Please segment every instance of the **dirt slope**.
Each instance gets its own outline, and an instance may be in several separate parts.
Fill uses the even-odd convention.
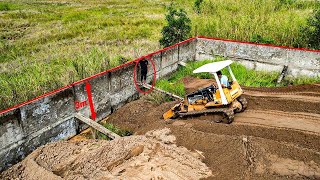
[[[183,120],[178,120],[171,124],[164,123],[160,116],[167,110],[175,104],[175,102],[165,103],[159,106],[152,105],[152,103],[143,100],[139,100],[128,104],[110,117],[109,121],[122,127],[130,129],[138,134],[142,134],[148,130],[156,128],[169,127],[177,138],[178,145],[187,147],[189,149],[197,149],[204,152],[206,158],[204,162],[209,166],[213,174],[209,179],[320,179],[320,104],[319,97],[320,87],[316,85],[305,85],[301,86],[276,88],[252,88],[244,87],[246,97],[248,101],[248,108],[244,113],[236,114],[235,121],[230,125],[212,123],[213,116],[203,116],[190,118]],[[202,81],[198,79],[189,78],[183,80],[187,91],[191,92],[199,88],[209,85],[212,81],[208,80]]]
[[[21,163],[14,166],[0,175],[0,179],[94,179],[197,179],[207,177],[212,174],[208,167],[200,161],[203,157],[200,152],[196,151],[192,152],[183,147],[177,147],[175,144],[176,136],[170,135],[170,131],[167,127],[166,129],[151,131],[144,136],[135,136],[127,137],[112,141],[98,141],[62,142],[52,143],[39,148],[31,154]]]

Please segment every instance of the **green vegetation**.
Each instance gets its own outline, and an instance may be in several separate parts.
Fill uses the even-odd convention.
[[[201,9],[202,7],[201,6],[203,2],[203,0],[195,0],[194,3],[194,11],[195,9],[196,13],[200,14],[198,13],[201,13]]]
[[[165,5],[170,4],[166,0],[159,2],[151,2],[130,0],[120,1],[78,0],[56,1],[32,0],[18,0],[12,1],[0,2],[0,110],[30,99],[42,94],[118,65],[129,60],[159,49],[160,29],[164,23]]]
[[[182,41],[189,38],[190,36],[191,26],[190,24],[191,22],[186,13],[183,9],[178,9],[178,10],[171,4],[168,8],[168,14],[166,14],[166,17],[167,25],[164,26],[161,32],[162,33],[162,37],[159,41],[161,46],[167,47]]]
[[[319,8],[315,10],[313,16],[309,17],[308,22],[306,27],[302,28],[303,38],[305,40],[309,47],[320,49],[320,6]]]
[[[314,9],[320,4],[314,1],[290,0],[254,0],[250,1],[246,0],[207,0],[202,2],[201,7],[201,13],[190,15],[193,27],[193,33],[199,35],[244,41],[250,41],[255,38],[253,37],[258,35],[264,38],[272,40],[273,44],[278,45],[296,47],[308,47],[308,44],[300,38],[302,35],[300,31],[301,27],[307,26],[307,19],[311,14],[313,9]],[[187,12],[191,12],[190,7]],[[270,43],[261,41],[261,43]],[[182,0],[178,1],[182,3]]]
[[[308,84],[318,82],[320,82],[320,77],[316,78],[312,78],[302,77],[295,79],[286,78],[281,84],[277,85],[276,83],[278,76],[279,78],[279,73],[274,72],[270,72],[256,71],[248,69],[239,63],[231,63],[231,68],[236,78],[240,85],[244,86],[259,87],[266,87],[285,86],[289,84],[297,85],[302,84]],[[224,60],[222,57],[218,57],[214,60],[209,60],[193,62],[189,62],[186,67],[180,67],[176,72],[171,75],[169,79],[162,79],[156,82],[156,86],[161,89],[175,94],[184,97],[185,93],[184,85],[182,81],[183,78],[189,76],[204,79],[214,79],[214,77],[208,73],[203,73],[193,74],[192,71],[201,66],[208,63],[213,62]],[[225,67],[222,71],[223,74],[228,76],[231,81],[231,76],[230,76],[228,71]]]
[[[124,130],[117,127],[111,123],[106,123],[102,124],[104,127],[113,132],[117,134],[122,137],[127,136],[133,135],[132,134],[132,132],[128,130]],[[98,131],[96,132],[97,138],[97,139],[112,140],[109,137],[102,133]]]
[[[171,4],[171,0],[150,1],[142,0],[103,1],[99,0],[67,0],[63,1],[29,0],[1,0],[0,5],[0,110],[30,99],[44,93],[115,66],[129,59],[136,58],[158,49],[161,36],[161,30],[166,24],[165,14],[166,8]],[[176,7],[184,9],[191,21],[191,34],[204,36],[255,42],[298,47],[310,47],[303,35],[305,31],[301,31],[301,27],[310,27],[309,17],[315,17],[313,13],[318,6],[315,1],[290,0],[204,0],[175,0]]]
[[[267,44],[274,44],[274,40],[272,39],[267,38],[260,36],[262,35],[257,34],[255,35],[251,38],[250,42],[258,43]]]
[[[209,73],[205,73],[193,74],[193,70],[205,64],[215,61],[211,60],[203,60],[205,61],[200,61],[192,62],[188,63],[186,67],[181,67],[175,72],[171,75],[169,79],[161,79],[156,82],[156,87],[163,90],[170,92],[177,95],[181,97],[184,97],[185,93],[184,85],[182,81],[181,80],[185,77],[189,76],[206,79],[212,78]],[[221,58],[216,59],[219,60],[223,58]]]
[[[150,93],[145,96],[143,96],[145,99],[155,104],[155,105],[159,105],[165,102],[173,101],[172,100],[172,98],[164,94],[159,92],[154,91]]]

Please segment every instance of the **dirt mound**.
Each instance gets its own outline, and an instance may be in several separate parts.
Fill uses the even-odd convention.
[[[0,179],[95,179],[127,179],[131,178],[140,179],[198,179],[210,176],[211,172],[207,166],[201,162],[205,157],[198,151],[192,152],[183,147],[177,147],[175,144],[176,137],[170,134],[170,129],[166,128],[161,130],[150,131],[144,136],[134,136],[122,138],[112,141],[95,141],[63,142],[52,143],[39,148],[31,154],[23,161],[1,174]]]
[[[129,128],[137,134],[142,134],[151,129],[169,127],[177,138],[177,144],[185,147],[191,150],[196,149],[200,150],[206,158],[204,162],[211,170],[213,175],[207,179],[320,179],[320,131],[320,101],[317,101],[317,97],[316,92],[319,92],[320,86],[304,85],[303,86],[274,88],[244,88],[248,102],[248,108],[245,112],[235,115],[235,120],[231,125],[213,123],[214,117],[209,115],[188,118],[183,120],[176,120],[171,124],[167,124],[160,118],[163,113],[173,106],[176,102],[165,103],[159,106],[154,105],[151,103],[142,99],[128,104],[123,108],[111,115],[109,121],[121,127]],[[183,79],[187,93],[210,85],[212,80],[201,80],[194,78]]]

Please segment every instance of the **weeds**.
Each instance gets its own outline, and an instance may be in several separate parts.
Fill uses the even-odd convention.
[[[10,9],[9,4],[7,3],[0,2],[0,11],[9,11]]]
[[[169,81],[164,79],[160,80],[158,80],[156,84],[156,88],[157,86],[158,88],[172,93],[181,97],[183,97],[185,93],[184,86],[185,85],[181,82],[178,82],[173,80]]]
[[[122,137],[127,136],[129,136],[133,134],[132,132],[128,130],[124,130],[119,128],[111,123],[105,123],[103,124],[102,124],[105,128],[117,134]],[[98,131],[96,132],[97,138],[98,139],[111,140],[113,140],[109,138],[109,137],[102,133]]]
[[[267,38],[260,36],[262,35],[256,34],[251,38],[250,42],[260,43],[265,44],[274,44],[275,41],[272,39]]]
[[[150,93],[143,97],[147,98],[145,99],[147,100],[154,103],[155,105],[159,105],[165,102],[173,101],[171,100],[173,99],[168,96],[164,94],[157,92],[153,92],[151,93]]]

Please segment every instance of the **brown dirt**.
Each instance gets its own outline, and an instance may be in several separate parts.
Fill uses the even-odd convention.
[[[133,130],[137,134],[142,134],[151,129],[169,127],[177,138],[178,145],[186,147],[191,150],[196,149],[204,152],[205,160],[206,165],[211,168],[213,175],[207,179],[320,179],[320,100],[319,98],[320,86],[314,85],[296,86],[276,88],[252,88],[244,87],[245,95],[248,101],[248,108],[244,113],[236,114],[235,121],[230,125],[213,123],[214,116],[204,116],[189,118],[185,120],[177,120],[171,124],[167,124],[160,118],[162,114],[175,104],[176,102],[165,103],[159,106],[154,105],[148,101],[140,100],[128,104],[110,117],[109,121],[116,124],[121,127]],[[188,93],[211,84],[213,80],[201,80],[193,78],[184,78],[183,82]]]
[[[151,130],[169,128],[176,139],[176,144],[181,148],[186,147],[190,151],[194,152],[201,151],[204,157],[203,161],[213,174],[205,179],[320,179],[320,103],[319,99],[320,85],[304,85],[278,88],[254,88],[244,87],[246,97],[248,101],[248,107],[246,111],[236,115],[233,123],[229,125],[212,122],[215,117],[211,115],[195,117],[182,120],[176,120],[169,124],[165,123],[161,117],[163,113],[173,106],[176,102],[169,102],[157,105],[142,98],[127,104],[122,108],[113,113],[107,120],[122,128],[132,130],[135,134],[126,146],[112,141],[114,146],[107,145],[103,142],[98,141],[82,142],[62,142],[47,146],[60,146],[65,151],[50,152],[53,157],[40,165],[39,172],[44,171],[50,176],[50,172],[68,172],[64,178],[84,177],[91,178],[90,174],[86,174],[87,171],[94,175],[93,170],[109,165],[112,160],[121,158],[133,148],[145,141],[152,141],[143,135]],[[185,78],[183,81],[188,92],[207,86],[214,81],[208,80],[201,80],[193,78]],[[98,150],[91,152],[80,161],[75,164],[72,157],[79,157],[76,151],[85,152],[93,143],[99,146]],[[137,177],[149,171],[132,171],[127,163],[122,163],[119,167],[126,167],[126,172],[131,173],[132,177]],[[14,178],[27,171],[25,166],[19,165],[6,173],[15,174]],[[39,160],[43,153],[46,146],[37,150],[41,154],[34,159]],[[82,166],[90,163],[89,169],[83,168],[84,172],[80,171],[78,164]],[[198,171],[197,166],[188,164],[197,172],[204,172],[205,166]],[[166,139],[158,135],[158,139],[149,143],[161,141],[163,148],[166,144],[160,139]],[[164,173],[175,172],[176,167],[163,171],[159,171]],[[70,171],[60,171],[68,164],[67,168],[78,167]],[[52,167],[59,167],[59,163],[65,165],[56,171]],[[114,175],[121,172],[120,168],[110,174]],[[175,154],[169,154],[171,161],[175,159]],[[157,148],[152,148],[145,152],[153,151]],[[164,179],[176,179],[172,176]],[[169,164],[167,160],[161,163]],[[143,167],[150,167],[144,163]],[[117,157],[112,159],[111,154]],[[201,153],[196,153],[202,158]],[[70,156],[67,160],[62,159]],[[126,150],[121,150],[120,146]],[[78,148],[70,148],[74,146]],[[43,161],[35,161],[38,163]]]
[[[207,177],[213,174],[211,170],[200,160],[204,158],[200,151],[190,151],[183,147],[177,147],[175,143],[176,139],[174,135],[170,135],[170,129],[166,129],[150,131],[145,136],[132,136],[118,139],[113,141],[93,140],[73,142],[62,142],[52,143],[39,148],[20,163],[14,166],[0,175],[0,179],[197,179]]]

